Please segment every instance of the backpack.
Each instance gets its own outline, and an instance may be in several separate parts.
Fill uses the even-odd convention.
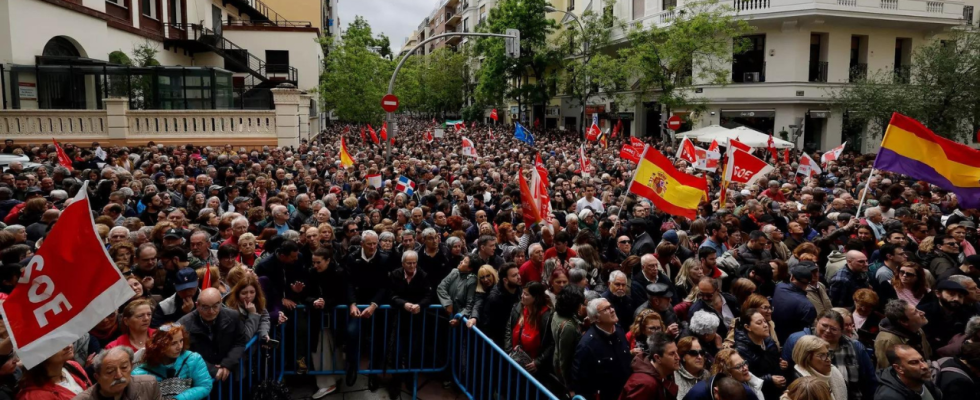
[[[958,374],[968,379],[972,383],[973,381],[969,374],[957,367],[942,367],[942,365],[949,360],[953,359],[953,357],[944,357],[937,360],[930,362],[929,366],[930,368],[932,382],[938,387],[940,386],[940,382],[942,378],[941,375],[946,372],[950,372]]]

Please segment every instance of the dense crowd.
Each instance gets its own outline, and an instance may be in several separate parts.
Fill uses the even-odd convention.
[[[359,362],[366,357],[392,368],[407,361],[363,351],[372,342],[410,339],[363,328],[361,322],[381,318],[380,307],[391,306],[390,321],[431,312],[445,329],[478,329],[560,398],[581,395],[587,399],[788,400],[974,399],[980,380],[980,264],[977,210],[960,208],[954,195],[929,184],[871,169],[873,157],[846,153],[812,178],[796,174],[797,164],[774,160],[774,172],[749,186],[727,188],[727,204],[719,204],[719,172],[704,172],[676,159],[678,170],[707,177],[710,191],[695,220],[667,214],[626,190],[635,165],[618,157],[624,137],[607,138],[607,146],[564,131],[534,131],[536,148],[514,139],[512,126],[450,127],[434,138],[434,120],[401,119],[389,158],[359,127],[335,125],[296,148],[148,145],[136,147],[63,144],[74,171],[59,165],[54,145],[5,142],[2,153],[28,156],[32,163],[12,162],[0,178],[0,298],[14,289],[25,265],[86,181],[96,229],[136,296],[76,342],[32,369],[19,367],[9,339],[0,342],[0,396],[28,400],[86,398],[169,398],[202,400],[231,376],[249,339],[303,343],[287,363],[298,372],[343,369],[347,375],[316,375],[318,400],[355,380]],[[533,166],[539,155],[548,174],[551,211],[544,222],[525,225],[517,175]],[[372,375],[372,389],[384,382],[395,396],[402,379]],[[339,159],[341,135],[356,163],[345,169]],[[674,161],[673,141],[647,139]],[[327,315],[339,307],[341,318],[294,320],[293,315]],[[473,141],[478,157],[463,156],[461,136]],[[584,171],[580,165],[580,145],[591,163]],[[521,398],[500,390],[498,397]],[[280,325],[290,333],[277,337]]]

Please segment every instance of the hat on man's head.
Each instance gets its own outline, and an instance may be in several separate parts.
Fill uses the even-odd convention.
[[[674,230],[672,229],[667,231],[663,234],[663,240],[675,245],[679,243],[678,233]]]
[[[967,294],[967,289],[958,282],[951,280],[947,279],[940,282],[937,286],[936,290],[953,290],[962,292]]]
[[[191,268],[183,268],[178,271],[176,277],[174,288],[178,291],[180,291],[197,287],[198,283],[198,278],[197,274],[195,270]]]
[[[668,284],[662,283],[657,283],[652,283],[647,285],[645,289],[649,296],[660,297],[673,298],[673,293]]]
[[[175,239],[181,239],[184,237],[183,233],[184,233],[182,229],[170,228],[172,229],[167,230],[164,235],[164,239],[170,238]]]
[[[791,267],[789,271],[791,275],[798,280],[810,280],[812,276],[813,271],[818,269],[817,265],[811,261],[802,261]]]

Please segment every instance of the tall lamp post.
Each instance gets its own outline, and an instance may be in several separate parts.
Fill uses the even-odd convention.
[[[568,15],[572,19],[578,24],[582,35],[582,47],[583,45],[582,57],[585,58],[589,48],[588,38],[586,34],[586,31],[579,17],[572,13],[567,11],[557,9],[550,5],[546,5],[544,9],[547,12],[556,12]],[[587,103],[588,99],[583,100],[580,124],[584,127],[585,109],[585,103]],[[588,84],[588,76],[585,76],[586,84]]]

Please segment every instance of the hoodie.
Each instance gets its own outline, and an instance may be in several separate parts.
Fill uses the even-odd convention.
[[[878,372],[879,385],[874,397],[875,400],[919,400],[923,397],[918,393],[912,391],[901,382],[893,368],[889,367]],[[943,400],[943,395],[930,380],[924,383],[924,389],[928,390],[934,400]]]
[[[633,371],[626,383],[619,397],[620,400],[638,399],[649,400],[669,400],[676,399],[678,391],[678,387],[674,380],[674,375],[672,374],[666,377],[661,377],[659,372],[645,355],[642,354],[637,356],[632,360],[631,367]]]
[[[875,354],[877,362],[877,368],[881,369],[891,366],[886,357],[886,350],[890,347],[897,344],[905,344],[914,348],[927,360],[931,359],[932,355],[932,350],[929,342],[925,339],[921,329],[917,332],[912,332],[900,325],[893,324],[888,318],[883,318],[879,325],[880,330],[878,335],[875,340]]]

